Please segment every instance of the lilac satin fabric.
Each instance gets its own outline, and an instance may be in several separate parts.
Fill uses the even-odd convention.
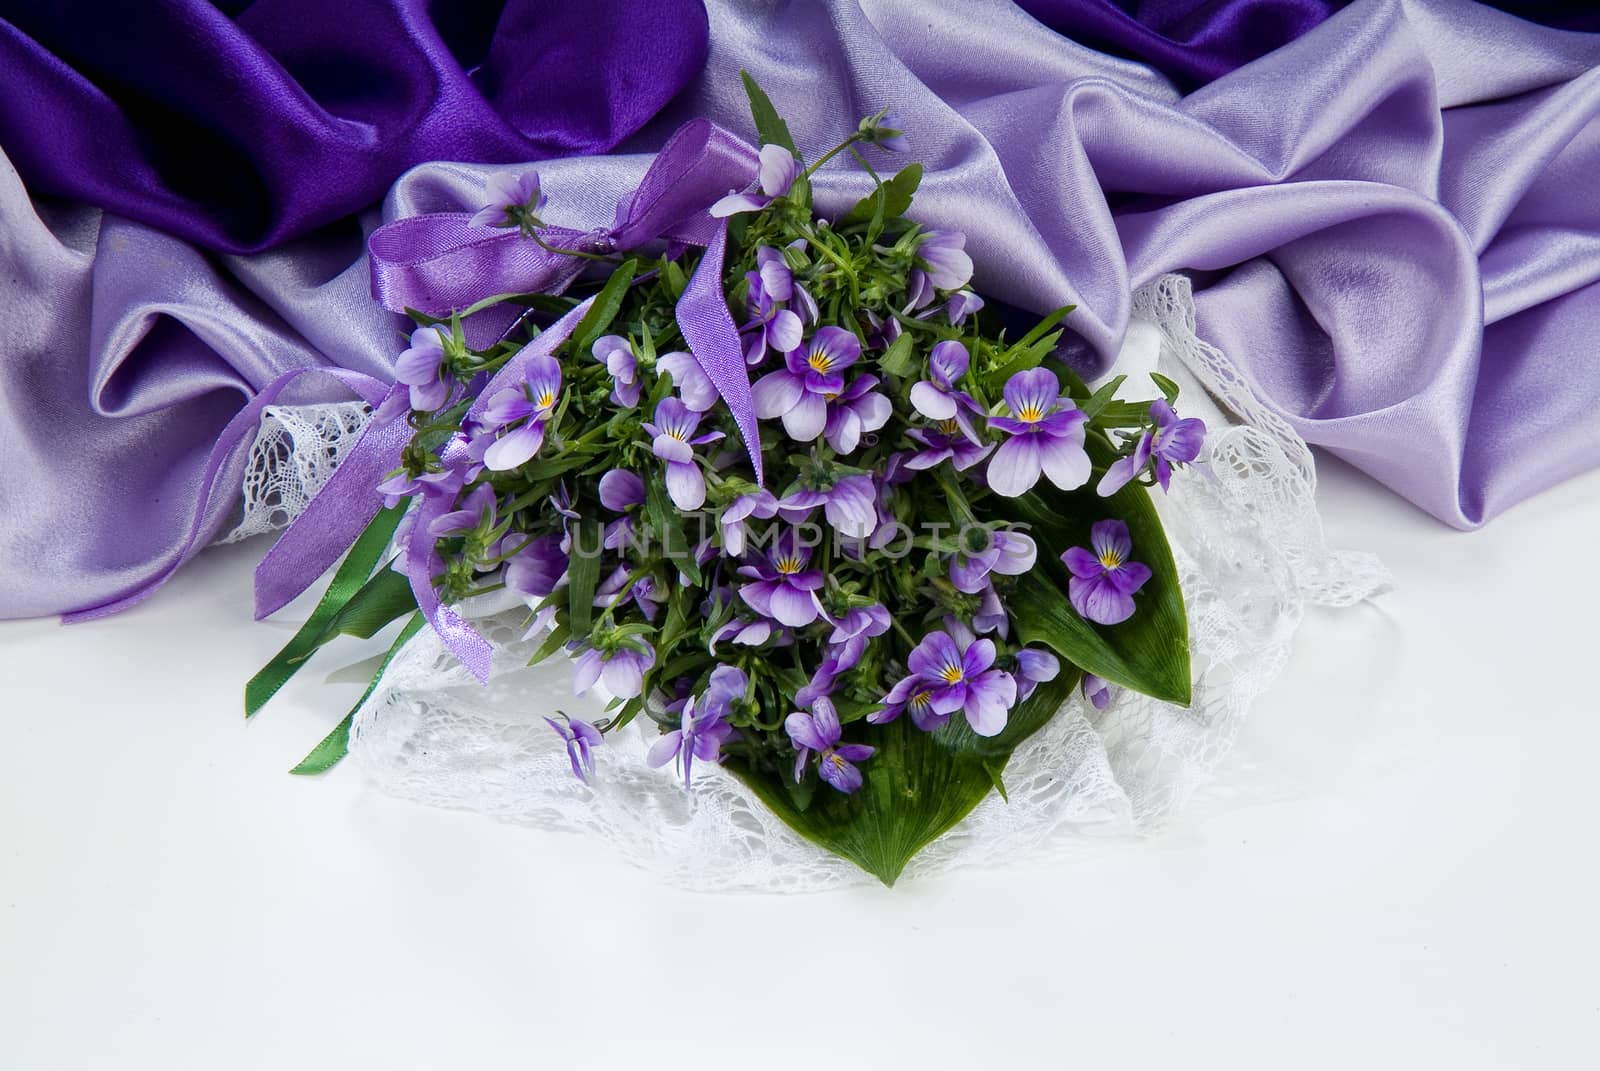
[[[506,163],[606,151],[645,122],[700,69],[706,49],[706,19],[699,0],[457,0],[448,4],[415,0],[263,0],[229,4],[236,16],[205,0],[156,0],[133,11],[98,0],[0,0],[0,144],[33,193],[75,198],[209,248],[244,253],[273,247],[377,202],[400,172],[422,161],[447,159]]]
[[[1442,0],[1360,0],[1291,43],[1185,97],[1153,70],[1076,45],[1017,9],[979,3],[713,3],[712,50],[704,76],[614,156],[541,163],[552,221],[582,231],[611,225],[617,201],[636,188],[654,150],[685,120],[702,116],[749,135],[737,71],[748,67],[771,92],[809,153],[835,142],[861,114],[894,105],[929,171],[917,210],[926,221],[965,229],[984,291],[1037,311],[1076,301],[1073,322],[1091,356],[1112,356],[1126,327],[1131,289],[1169,270],[1194,274],[1200,332],[1242,367],[1259,393],[1306,438],[1347,458],[1445,522],[1467,529],[1554,482],[1600,463],[1600,199],[1592,195],[1600,164],[1600,39],[1541,28],[1475,4]],[[208,257],[141,227],[49,210],[41,222],[9,170],[0,164],[0,277],[0,311],[8,328],[0,387],[0,616],[22,616],[87,606],[127,593],[181,556],[213,439],[246,399],[290,367],[324,362],[382,375],[398,348],[398,321],[372,304],[354,227],[264,257]],[[439,163],[411,170],[390,192],[385,218],[476,208],[489,168]],[[860,176],[841,166],[819,176],[819,197],[830,212],[865,191]]]
[[[1017,0],[1020,6],[1045,25],[1079,43],[1111,54],[1141,61],[1168,76],[1178,87],[1188,90],[1203,85],[1298,38],[1348,4],[1350,0]],[[1569,0],[1498,0],[1491,5],[1528,20],[1564,29],[1600,31],[1600,6],[1577,4]]]

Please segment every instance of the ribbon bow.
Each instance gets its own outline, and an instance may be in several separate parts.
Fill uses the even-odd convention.
[[[758,482],[763,476],[754,403],[739,338],[722,287],[727,225],[706,210],[721,197],[756,180],[759,163],[756,148],[706,120],[695,120],[680,128],[665,145],[632,195],[618,206],[613,227],[585,233],[551,226],[540,231],[550,244],[590,251],[630,250],[657,240],[704,247],[705,253],[676,307],[676,319],[688,347],[724,400],[746,444]],[[437,213],[397,220],[377,229],[369,241],[373,297],[397,313],[412,308],[440,317],[500,293],[560,292],[583,270],[583,259],[545,249],[513,230],[472,227],[469,213]],[[299,595],[351,546],[382,505],[375,484],[398,465],[400,453],[409,438],[404,421],[372,422],[304,514],[291,525],[256,569],[256,617],[266,617]],[[426,530],[428,517],[417,517],[407,556],[409,578],[419,607],[445,643],[481,681],[488,681],[491,646],[450,608],[440,605],[431,575],[436,562]],[[480,394],[476,407],[503,385],[514,383],[535,356],[552,352],[575,330],[589,303],[585,302],[555,323],[502,368]],[[390,387],[390,398],[406,388]]]

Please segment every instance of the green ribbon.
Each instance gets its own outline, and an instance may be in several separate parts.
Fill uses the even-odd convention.
[[[425,618],[419,613],[415,613],[395,640],[364,693],[343,719],[300,763],[290,770],[290,774],[307,775],[325,772],[344,758],[348,751],[349,735],[354,715],[373,693],[391,662],[406,643],[419,632],[425,623]]]
[[[354,544],[310,617],[284,648],[247,683],[245,690],[245,716],[252,716],[281,689],[318,648],[339,631],[336,626],[340,614],[367,586],[368,578],[384,553],[405,511],[404,505],[380,511]]]

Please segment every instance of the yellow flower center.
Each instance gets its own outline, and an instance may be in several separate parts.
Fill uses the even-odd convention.
[[[679,441],[686,441],[685,433],[680,429],[668,427],[663,430],[668,436]]]
[[[1042,419],[1044,412],[1040,406],[1031,403],[1023,406],[1017,415],[1018,419],[1027,422],[1036,422]]]
[[[541,392],[537,400],[537,404],[543,408],[548,408],[554,405],[555,401],[555,393],[548,388]]]
[[[1107,549],[1101,553],[1099,559],[1101,563],[1106,569],[1111,570],[1118,568],[1123,563],[1120,554],[1114,549]]]
[[[953,684],[958,683],[962,680],[963,674],[962,667],[956,666],[946,666],[941,670],[940,674],[943,680],[948,684]]]
[[[839,754],[835,753],[830,755],[826,758],[838,769],[843,769],[846,764],[846,762]]]
[[[931,701],[931,693],[925,690],[915,694],[909,701],[909,705],[920,708],[928,706]]]
[[[827,373],[831,367],[831,357],[824,351],[814,351],[809,355],[808,362],[811,369],[819,373]]]
[[[938,428],[944,435],[953,435],[960,431],[960,426],[954,418],[942,421],[938,424]]]
[[[777,560],[776,567],[779,572],[787,575],[799,572],[802,564],[798,558],[791,556],[786,556]]]

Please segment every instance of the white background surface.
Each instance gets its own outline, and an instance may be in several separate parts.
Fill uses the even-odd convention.
[[[605,846],[382,798],[347,767],[313,780],[285,774],[360,694],[358,653],[328,653],[247,726],[241,685],[286,639],[298,620],[250,621],[250,571],[264,544],[212,549],[142,608],[98,624],[0,623],[0,1068],[361,1068],[596,1067],[967,1067],[1600,1067],[1600,701],[1596,695],[1600,473],[1565,484],[1471,534],[1453,533],[1339,464],[1322,458],[1322,504],[1332,544],[1378,550],[1396,574],[1397,591],[1356,610],[1313,612],[1280,684],[1260,703],[1223,775],[1235,793],[1192,810],[1164,835],[996,871],[796,898],[694,895],[665,888],[610,858]]]

